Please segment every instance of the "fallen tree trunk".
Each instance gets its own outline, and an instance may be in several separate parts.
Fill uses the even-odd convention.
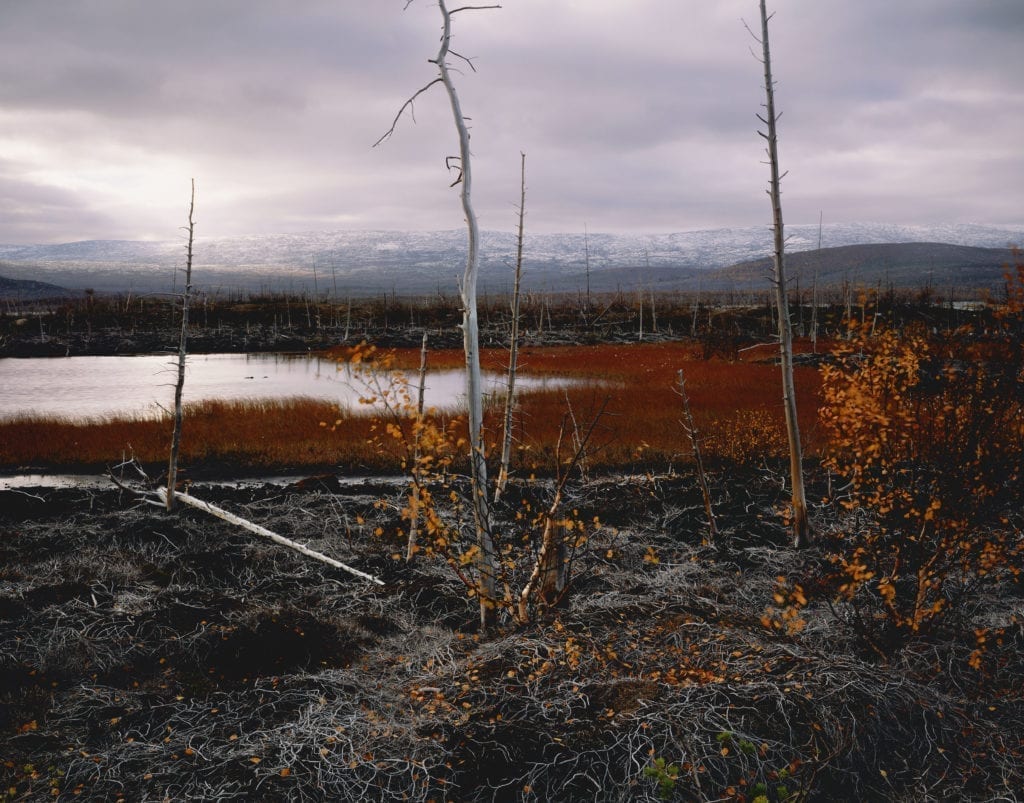
[[[379,585],[386,585],[379,578],[354,568],[265,528],[186,493],[176,493],[174,499],[196,508],[243,528],[255,534],[268,539],[332,566]],[[161,501],[166,502],[167,488],[159,487],[156,492]]]

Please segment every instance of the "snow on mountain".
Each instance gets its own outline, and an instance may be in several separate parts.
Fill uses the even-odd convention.
[[[465,256],[464,229],[428,232],[378,231],[333,231],[197,239],[193,264],[197,285],[211,289],[298,291],[316,286],[321,293],[341,294],[455,292]],[[603,272],[608,278],[662,276],[672,270],[691,273],[767,256],[771,248],[771,230],[765,226],[640,235],[599,233],[526,234],[524,257],[525,282],[533,289],[577,290],[588,271],[597,288]],[[0,276],[51,282],[72,288],[167,290],[175,283],[175,270],[184,266],[184,241],[118,241],[85,241],[55,245],[0,245]],[[928,242],[987,247],[1005,247],[1010,243],[1024,244],[1024,225],[1014,227],[968,224],[913,226],[877,223],[828,224],[821,228],[821,245],[827,247],[872,243]],[[482,243],[482,288],[500,289],[510,285],[516,245],[514,232],[486,231]],[[819,241],[818,224],[787,226],[789,251],[815,250]]]

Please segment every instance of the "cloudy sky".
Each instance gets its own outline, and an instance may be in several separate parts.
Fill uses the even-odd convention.
[[[440,13],[430,0],[334,0],[4,0],[0,5],[0,243],[36,243],[96,239],[173,239],[185,221],[190,179],[196,178],[198,233],[213,236],[334,229],[451,229],[463,225],[456,191],[449,188],[443,158],[458,151],[446,98],[438,86],[421,98],[388,142],[372,148],[406,98],[436,74],[427,60],[437,52]],[[757,25],[756,0],[504,0],[502,9],[457,14],[453,48],[474,60],[477,71],[458,76],[464,111],[472,120],[476,203],[484,228],[513,229],[521,150],[528,156],[528,227],[535,232],[662,232],[768,223],[767,169],[755,117],[763,98],[761,74],[742,20]],[[879,221],[901,223],[1024,223],[1024,2],[1011,0],[770,0],[774,58],[787,221]]]

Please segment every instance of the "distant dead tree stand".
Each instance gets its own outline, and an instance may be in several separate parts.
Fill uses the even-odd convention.
[[[471,60],[451,49],[451,25],[454,14],[466,11],[500,8],[500,5],[468,5],[449,10],[446,0],[437,0],[442,19],[442,35],[438,54],[429,61],[437,67],[439,75],[410,96],[399,110],[390,127],[373,145],[378,145],[393,134],[399,120],[407,109],[411,109],[416,98],[438,83],[442,84],[448,96],[459,141],[459,156],[446,158],[446,166],[458,173],[451,186],[460,186],[460,197],[467,227],[467,263],[461,284],[464,348],[467,372],[466,385],[471,473],[472,505],[477,537],[475,560],[478,574],[481,626],[488,627],[495,621],[497,594],[497,561],[491,530],[487,492],[487,470],[482,432],[483,412],[483,389],[479,355],[479,338],[476,290],[479,270],[480,235],[478,222],[472,202],[472,172],[469,131],[452,76],[449,57],[460,59],[475,71]],[[407,0],[405,7],[409,6],[414,0]]]
[[[187,338],[192,287],[191,280],[194,237],[194,218],[195,180],[192,179],[187,231],[185,285],[182,297],[182,319],[179,340],[173,419],[174,419],[168,469],[167,490],[165,502],[168,512],[173,508],[183,421],[182,399],[185,376],[187,349]]]
[[[766,100],[764,116],[758,115],[758,119],[767,126],[767,132],[758,132],[766,140],[770,175],[769,193],[773,215],[773,282],[779,329],[780,353],[784,407],[789,449],[792,493],[792,521],[794,545],[799,548],[810,546],[811,538],[804,484],[801,441],[798,423],[793,368],[792,329],[788,307],[784,255],[785,238],[781,202],[781,180],[777,144],[777,115],[775,110],[768,27],[770,17],[767,13],[765,0],[760,0],[761,34],[758,38],[762,46]]]

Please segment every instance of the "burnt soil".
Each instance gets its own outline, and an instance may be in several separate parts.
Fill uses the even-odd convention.
[[[576,578],[568,604],[536,624],[478,632],[476,609],[448,566],[426,560],[407,566],[395,536],[401,489],[381,482],[339,489],[315,482],[245,489],[195,487],[193,494],[383,579],[384,587],[371,584],[187,507],[170,513],[121,490],[0,492],[0,799],[177,800],[749,800],[1011,800],[1024,785],[1022,676],[1024,635],[1011,616],[1022,608],[1019,587],[979,600],[961,638],[954,632],[883,663],[824,603],[808,605],[804,630],[793,636],[769,630],[760,622],[781,574],[815,576],[824,555],[791,550],[775,508],[784,500],[771,471],[752,471],[714,478],[719,517],[726,531],[718,546],[707,546],[700,498],[692,476],[599,479],[574,490],[571,502],[583,520],[602,519],[575,565]],[[985,659],[991,671],[969,666],[972,627],[980,621],[1008,624],[1004,642]],[[504,510],[509,533],[523,499],[542,503],[544,487],[522,487]]]

